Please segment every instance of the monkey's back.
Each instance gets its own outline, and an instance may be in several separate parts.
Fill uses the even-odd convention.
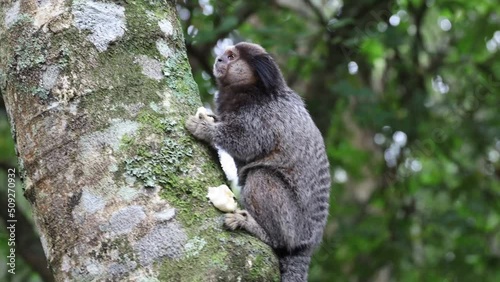
[[[276,175],[285,183],[287,189],[291,189],[295,200],[293,204],[297,205],[303,216],[297,223],[299,244],[303,246],[314,246],[320,242],[328,215],[330,184],[331,179],[329,165],[322,136],[306,109],[302,100],[296,93],[288,89],[286,93],[255,107],[250,110],[252,118],[260,120],[262,126],[268,128],[262,129],[262,133],[273,134],[274,146],[260,157],[245,164],[241,169],[241,174],[244,178],[248,171],[256,168],[265,169]]]

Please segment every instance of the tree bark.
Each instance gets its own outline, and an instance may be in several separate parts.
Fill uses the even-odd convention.
[[[249,235],[224,231],[222,225],[222,214],[215,210],[205,198],[207,186],[219,186],[224,179],[209,150],[189,136],[183,126],[185,118],[201,104],[186,56],[184,40],[173,1],[129,1],[101,2],[85,0],[20,0],[0,2],[0,87],[10,120],[25,184],[25,195],[33,207],[33,214],[50,267],[57,281],[136,281],[146,279],[157,281],[271,281],[279,279],[277,261],[269,247]]]

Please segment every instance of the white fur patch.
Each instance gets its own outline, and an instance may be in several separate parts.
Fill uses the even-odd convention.
[[[217,151],[218,153],[221,166],[225,174],[227,179],[230,183],[231,190],[232,190],[235,195],[236,198],[239,199],[241,190],[241,188],[238,184],[238,179],[237,168],[234,159],[223,149],[216,146]]]

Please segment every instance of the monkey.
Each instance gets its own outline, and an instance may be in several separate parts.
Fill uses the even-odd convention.
[[[237,167],[238,183],[241,188],[240,203],[244,209],[225,214],[224,225],[230,230],[242,229],[263,241],[273,249],[279,259],[281,282],[300,282],[307,281],[308,271],[313,251],[321,241],[328,216],[331,179],[329,163],[322,135],[309,114],[301,97],[288,86],[277,64],[270,54],[261,46],[253,43],[242,42],[228,47],[216,58],[213,69],[218,88],[218,93],[215,98],[215,116],[211,117],[203,113],[189,117],[186,121],[186,127],[192,135],[216,148],[223,148],[234,160]]]

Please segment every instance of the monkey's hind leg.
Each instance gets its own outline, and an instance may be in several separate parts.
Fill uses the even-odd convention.
[[[237,210],[233,213],[227,213],[225,216],[225,226],[231,230],[241,229],[245,230],[265,243],[269,245],[271,244],[268,234],[264,230],[246,210]]]
[[[305,232],[302,218],[305,216],[299,209],[299,205],[292,192],[281,179],[265,169],[256,169],[248,173],[246,179],[241,195],[241,205],[245,210],[232,214],[226,215],[226,224],[231,229],[241,228],[254,235],[275,249],[280,248],[280,249],[293,250],[300,245],[300,231]]]

